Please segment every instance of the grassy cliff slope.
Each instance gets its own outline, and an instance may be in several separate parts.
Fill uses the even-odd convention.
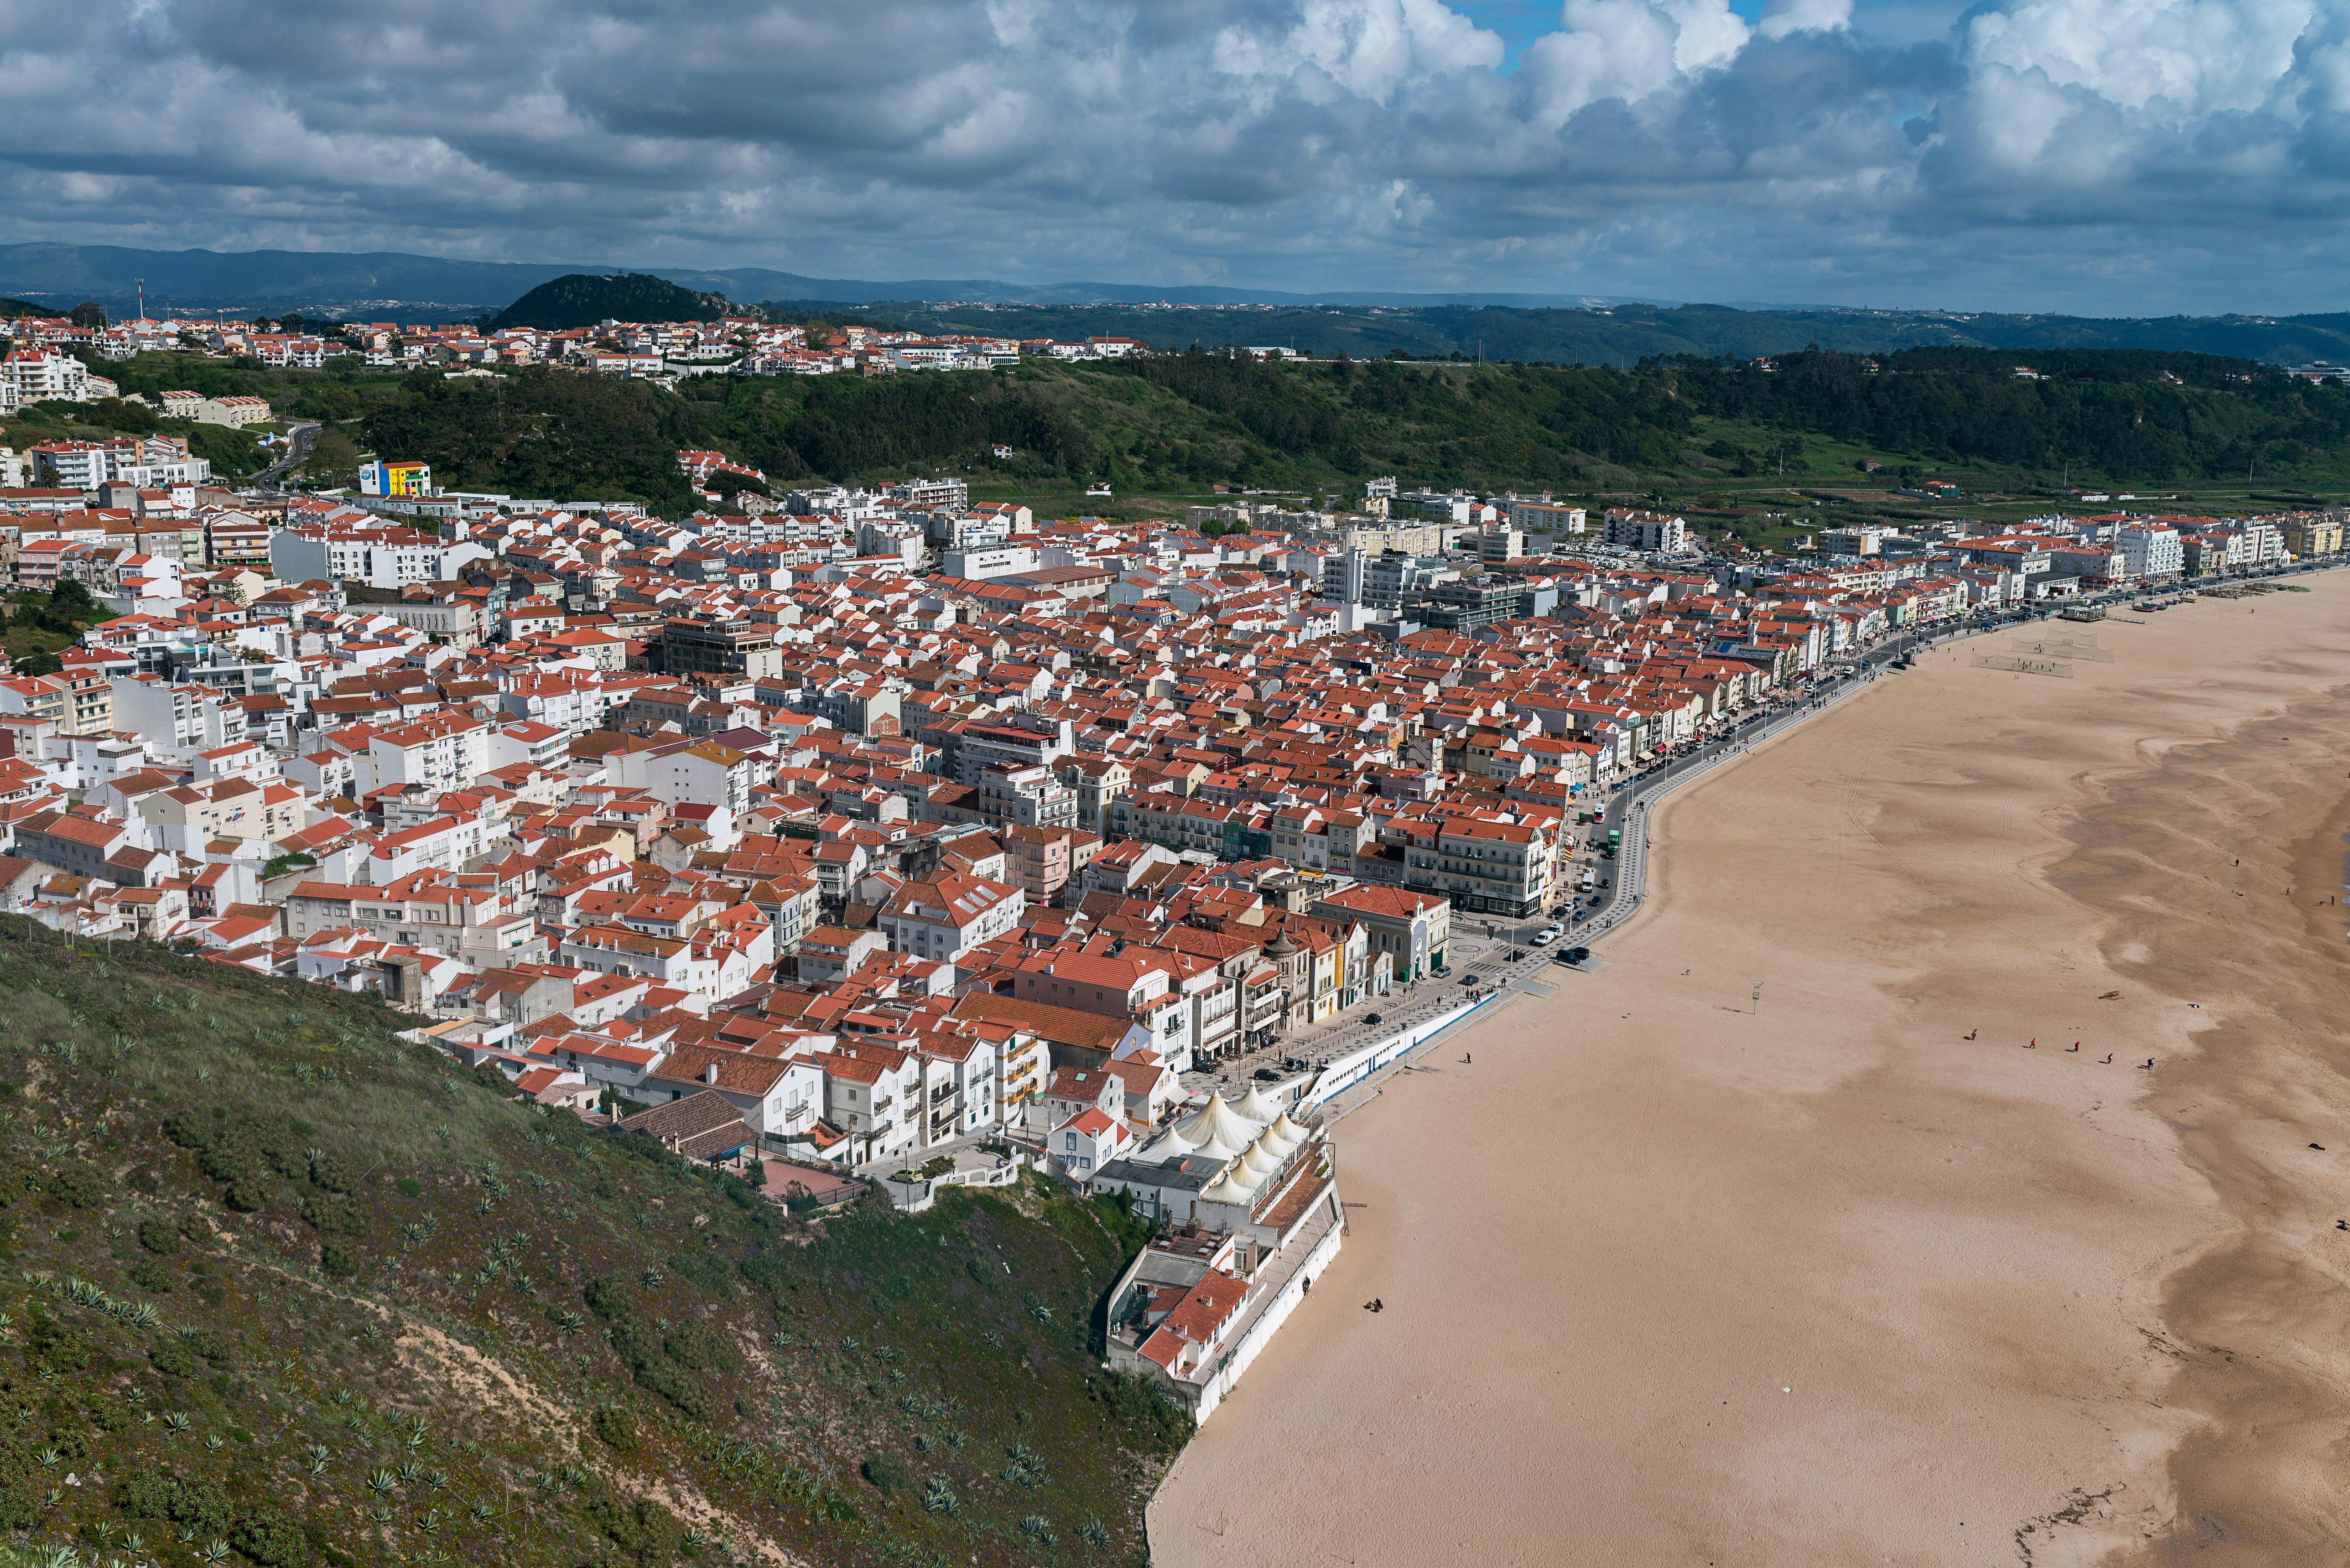
[[[961,1198],[917,1219],[867,1207],[809,1221],[641,1141],[591,1135],[567,1115],[539,1115],[394,1033],[401,1020],[370,1002],[145,950],[91,950],[13,919],[0,924],[0,1234],[9,1255],[0,1307],[0,1542],[168,1564],[669,1563],[978,1564],[1139,1561],[1141,1502],[1184,1430],[1172,1407],[1097,1370],[1097,1303],[1140,1238],[1121,1212],[1035,1185],[1003,1197]]]

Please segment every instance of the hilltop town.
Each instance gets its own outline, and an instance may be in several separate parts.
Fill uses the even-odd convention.
[[[2165,587],[2341,551],[2340,515],[2059,517],[1825,530],[1786,552],[1717,551],[1679,514],[1372,482],[1344,507],[1239,495],[1159,523],[1044,517],[941,476],[768,492],[764,473],[715,449],[674,453],[699,507],[668,519],[631,504],[446,490],[421,462],[374,462],[327,493],[225,488],[172,437],[45,442],[0,454],[0,557],[14,587],[10,627],[68,630],[0,682],[0,901],[75,937],[164,943],[210,962],[380,997],[432,1043],[538,1101],[810,1192],[863,1180],[905,1206],[1037,1168],[1082,1190],[1122,1193],[1164,1228],[1113,1300],[1111,1361],[1151,1375],[1203,1417],[1340,1243],[1322,1075],[1414,995],[1417,1017],[1449,1017],[1480,989],[1455,959],[1552,945],[1605,900],[1612,848],[1593,826],[1619,785],[1901,636],[2125,587]],[[759,372],[951,368],[1037,349],[720,321],[646,328],[614,357],[583,334],[402,335],[400,352],[433,365],[580,357],[588,371],[650,375],[723,348]],[[113,394],[63,343],[73,331],[308,364],[330,345],[228,323],[138,323],[100,329],[18,322],[0,408]],[[268,405],[165,392],[173,417],[238,424]],[[390,358],[390,329],[352,328],[337,350]],[[1046,347],[1070,356],[1141,353],[1124,339]]]

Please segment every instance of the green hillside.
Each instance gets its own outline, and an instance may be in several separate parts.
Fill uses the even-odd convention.
[[[2005,486],[2053,486],[2060,478],[2137,484],[2252,477],[2330,487],[2350,484],[2350,389],[2297,381],[2250,361],[2175,353],[2072,350],[2037,354],[2044,379],[2018,379],[2016,354],[1942,348],[1864,359],[1827,351],[1780,356],[1774,369],[1680,357],[1626,369],[1375,359],[1268,363],[1204,353],[1073,365],[1029,361],[1005,372],[701,379],[675,396],[647,385],[536,369],[489,379],[415,375],[364,418],[364,446],[429,462],[454,485],[541,496],[618,495],[671,509],[690,504],[670,455],[678,447],[719,447],[783,483],[941,470],[971,473],[977,483],[1039,490],[1106,478],[1122,493],[1200,493],[1215,483],[1311,493],[1388,472],[1434,484],[1581,492],[1750,485],[1765,478],[1851,476],[1863,458],[1901,471],[1946,468]]]
[[[513,326],[560,331],[591,326],[607,319],[629,322],[715,321],[729,313],[729,303],[720,295],[696,292],[648,274],[594,275],[572,274],[536,286],[486,323],[492,331]]]
[[[945,472],[968,475],[976,493],[1078,504],[1087,483],[1107,479],[1125,504],[1174,504],[1219,485],[1347,494],[1365,478],[1391,472],[1411,483],[1601,496],[1646,493],[1733,507],[1780,485],[1854,484],[1868,463],[1889,478],[1937,474],[1977,491],[2224,484],[2335,491],[2350,488],[2350,389],[2296,380],[2251,359],[2154,350],[1929,348],[1873,356],[1798,348],[1765,370],[1740,359],[1660,356],[1629,369],[1352,357],[1264,363],[1203,352],[1074,365],[1031,359],[1003,372],[690,379],[674,394],[645,383],[538,368],[452,379],[435,371],[268,371],[250,364],[153,353],[105,368],[126,390],[268,396],[283,416],[328,421],[319,452],[425,460],[445,485],[531,497],[633,499],[676,516],[694,504],[671,453],[712,446],[766,472],[772,486]],[[16,444],[155,427],[137,404],[37,405],[18,411]],[[232,478],[263,461],[246,433],[172,423]],[[318,472],[318,483],[350,483],[350,473]]]
[[[415,372],[400,383],[395,399],[373,406],[362,416],[360,446],[387,456],[431,462],[437,483],[452,489],[490,489],[521,496],[560,500],[577,497],[644,502],[662,515],[682,515],[691,505],[673,454],[678,449],[709,447],[712,437],[690,404],[645,382],[560,370],[530,369],[505,376],[452,379],[436,371]]]
[[[1798,352],[1810,344],[1856,354],[1883,354],[1917,347],[1977,347],[2002,349],[2069,348],[2185,351],[2293,364],[2317,358],[2350,360],[2350,316],[2103,318],[1912,310],[1741,308],[1719,305],[1650,306],[1627,304],[1584,308],[1457,305],[1396,306],[1285,306],[1233,307],[1096,305],[892,305],[836,306],[925,330],[1079,340],[1091,336],[1132,336],[1163,350],[1235,345],[1285,347],[1326,358],[1344,351],[1360,358],[1399,351],[1417,357],[1632,367],[1644,358],[1678,355],[1741,357]],[[769,303],[766,308],[797,317],[811,306]]]
[[[2259,472],[2339,485],[2350,475],[2350,389],[2299,381],[2247,360],[2157,351],[2061,349],[2016,352],[1919,348],[1873,361],[1843,354],[1810,353],[1783,358],[1773,370],[1717,361],[1679,360],[1646,368],[1704,414],[1917,455],[1930,462],[1968,462],[2016,473],[2050,474],[2058,469],[2127,481],[2206,480]]]
[[[16,1414],[0,1442],[0,1541],[166,1564],[728,1564],[793,1560],[833,1565],[1139,1562],[1141,1504],[1185,1426],[1171,1406],[1097,1371],[1096,1311],[1140,1235],[1120,1211],[1035,1183],[1005,1196],[962,1196],[914,1219],[870,1207],[796,1218],[733,1178],[689,1168],[651,1143],[590,1134],[571,1116],[530,1109],[394,1033],[400,1019],[370,1002],[126,945],[97,952],[13,918],[0,921],[0,1238],[13,1262],[0,1293],[0,1383]]]

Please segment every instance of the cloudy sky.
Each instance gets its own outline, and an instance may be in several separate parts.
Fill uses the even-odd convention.
[[[2350,216],[2350,0],[0,0],[0,56],[15,130],[0,141],[0,236],[162,247],[390,249],[494,259],[671,265],[766,265],[816,275],[1211,283],[1284,288],[1588,292],[1655,297],[2126,313],[2339,309]]]

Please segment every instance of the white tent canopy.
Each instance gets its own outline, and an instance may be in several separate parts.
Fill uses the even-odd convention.
[[[1199,1201],[1243,1206],[1249,1202],[1250,1189],[1238,1185],[1228,1175],[1207,1188],[1201,1193]]]
[[[1220,1137],[1229,1152],[1235,1152],[1253,1141],[1269,1116],[1253,1121],[1239,1114],[1218,1095],[1211,1095],[1198,1113],[1177,1124],[1176,1130],[1196,1147],[1203,1147],[1212,1138]]]
[[[1231,1107],[1237,1115],[1263,1127],[1271,1123],[1283,1114],[1279,1105],[1263,1095],[1259,1085],[1252,1083],[1243,1097]]]

